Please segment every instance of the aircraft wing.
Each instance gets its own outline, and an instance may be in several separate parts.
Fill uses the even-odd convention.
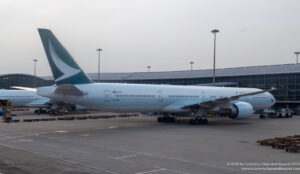
[[[272,89],[257,91],[255,92],[238,95],[227,97],[219,98],[211,100],[200,102],[202,103],[198,103],[184,106],[182,109],[197,109],[201,108],[206,109],[211,109],[216,107],[220,107],[224,108],[228,107],[231,103],[233,101],[237,100],[242,97],[249,96],[251,96],[267,92],[270,92],[276,90],[275,88],[270,88]]]
[[[11,86],[9,87],[21,90],[36,91],[38,90],[35,88],[26,87],[18,86]]]

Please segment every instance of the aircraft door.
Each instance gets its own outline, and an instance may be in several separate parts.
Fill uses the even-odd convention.
[[[162,91],[157,91],[157,98],[159,103],[163,102],[163,95]]]
[[[104,102],[111,102],[111,91],[109,90],[105,90],[104,93]]]

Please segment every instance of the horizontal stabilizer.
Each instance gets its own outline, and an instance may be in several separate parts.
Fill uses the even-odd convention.
[[[70,84],[65,84],[63,85],[59,85],[54,92],[54,93],[58,95],[73,96],[82,96],[86,94],[84,93],[75,86]]]

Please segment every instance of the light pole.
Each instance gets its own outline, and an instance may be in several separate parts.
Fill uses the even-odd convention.
[[[103,50],[99,48],[100,49],[95,50],[98,51],[98,82],[100,82],[100,52]]]
[[[214,35],[214,54],[213,69],[213,86],[215,86],[215,68],[216,62],[215,64],[216,60],[216,35],[219,31],[220,30],[215,29],[211,31]]]
[[[300,52],[294,52],[295,55],[296,53],[296,62],[298,65],[298,54],[300,54]]]
[[[151,66],[147,66],[148,72],[150,72]]]
[[[36,59],[32,60],[34,61],[34,88],[36,88],[36,64],[38,60]]]
[[[193,71],[193,66],[194,62],[192,61],[190,62],[191,66],[191,71]]]

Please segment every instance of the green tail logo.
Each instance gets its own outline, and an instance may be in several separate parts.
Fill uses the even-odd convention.
[[[46,29],[38,29],[44,48],[51,68],[54,78],[56,84],[81,84],[92,83],[92,82],[88,77],[81,69],[77,64],[72,57],[67,51],[60,43],[52,33],[50,30]]]

